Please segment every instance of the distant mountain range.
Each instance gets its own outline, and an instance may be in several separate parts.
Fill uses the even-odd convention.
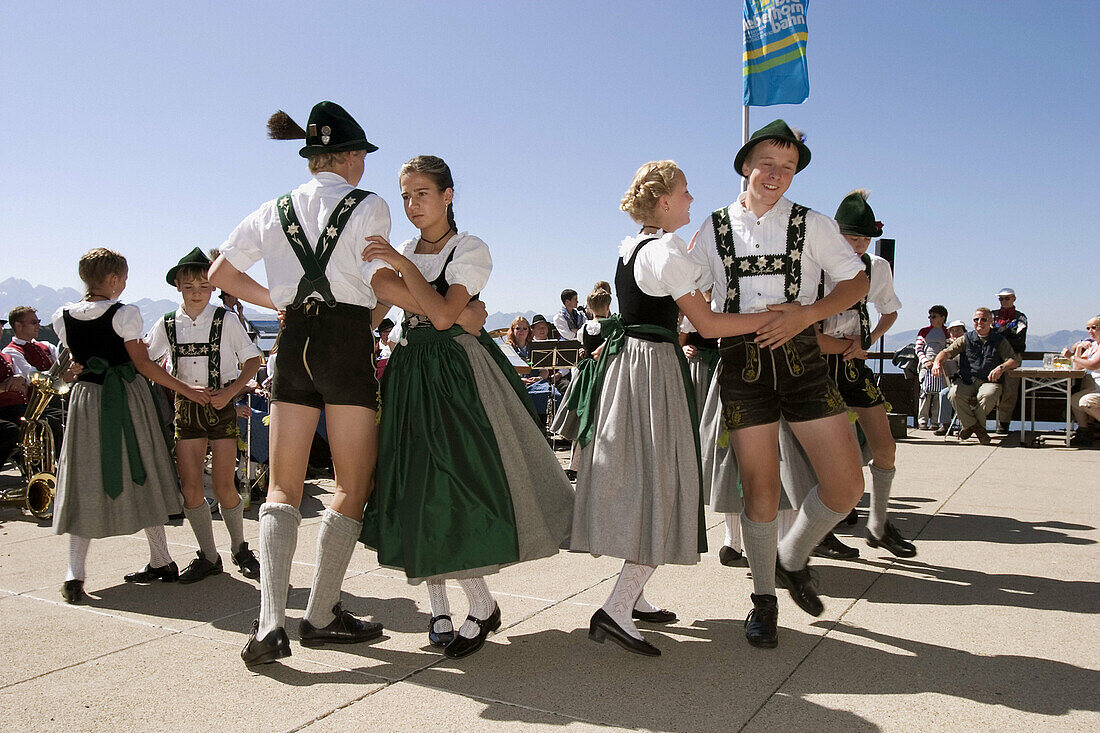
[[[9,278],[0,282],[0,316],[5,318],[9,310],[20,305],[29,305],[36,308],[44,326],[48,324],[50,318],[57,309],[66,304],[81,299],[83,294],[72,288],[55,289],[42,285],[34,285],[23,279]],[[1029,334],[1027,346],[1029,351],[1059,351],[1066,346],[1087,338],[1085,331],[1063,330],[1040,336]],[[178,302],[166,299],[154,300],[144,298],[131,303],[140,309],[144,321],[147,327],[164,314],[177,308]],[[529,320],[535,315],[535,311],[520,312],[496,312],[489,315],[485,326],[486,330],[491,330],[508,327],[516,316],[523,316]],[[893,351],[915,341],[918,330],[911,330],[887,334],[885,341],[886,350]],[[250,318],[269,320],[274,316],[269,312],[251,311],[246,309],[246,316]],[[44,329],[42,336],[43,340],[56,341],[51,329]],[[6,343],[10,338],[10,327],[5,326],[2,340]],[[548,319],[552,319],[553,313],[543,313]]]

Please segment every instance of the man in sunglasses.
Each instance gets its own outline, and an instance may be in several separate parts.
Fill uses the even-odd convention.
[[[1021,363],[1026,347],[1027,316],[1015,308],[1016,294],[1012,288],[1003,288],[997,295],[1000,307],[993,311],[993,328],[1005,337],[1012,347],[1016,360]],[[997,434],[1008,435],[1013,412],[1019,395],[1019,388],[1013,389],[1006,387],[1002,392],[997,405]]]
[[[1020,364],[1008,339],[993,329],[993,312],[982,306],[976,310],[973,318],[974,330],[957,339],[937,355],[932,368],[934,376],[942,376],[944,361],[959,355],[959,369],[948,397],[960,419],[960,440],[965,440],[974,434],[984,446],[992,442],[985,428],[987,416],[997,404],[1002,392],[1001,380],[1004,374]]]

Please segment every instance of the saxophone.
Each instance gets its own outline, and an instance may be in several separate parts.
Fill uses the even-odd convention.
[[[52,507],[56,484],[56,466],[54,436],[43,414],[50,401],[56,396],[68,394],[71,385],[61,378],[71,364],[71,356],[68,348],[62,348],[57,362],[46,372],[37,372],[31,375],[30,381],[34,389],[29,399],[25,414],[21,420],[18,463],[25,485],[21,487],[0,492],[0,504],[15,504],[23,506],[36,518],[46,520],[52,518]]]

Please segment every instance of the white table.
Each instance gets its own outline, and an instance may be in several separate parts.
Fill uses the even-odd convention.
[[[1031,428],[1034,433],[1034,424],[1035,400],[1042,398],[1065,399],[1065,441],[1066,447],[1070,447],[1070,435],[1072,426],[1071,399],[1073,380],[1084,376],[1085,370],[1071,370],[1036,367],[1020,367],[1009,373],[1020,379],[1020,393],[1021,445],[1026,445],[1027,398],[1030,394],[1032,401],[1032,409]],[[1046,392],[1041,397],[1039,392]]]

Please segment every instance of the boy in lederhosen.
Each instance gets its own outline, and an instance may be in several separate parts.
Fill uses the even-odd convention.
[[[842,235],[862,262],[870,283],[869,294],[848,309],[826,319],[822,325],[818,343],[826,354],[830,374],[849,408],[855,410],[872,456],[870,470],[872,482],[866,539],[871,547],[883,547],[898,557],[916,556],[915,546],[904,538],[887,518],[888,502],[896,470],[894,464],[896,449],[883,396],[874,374],[865,362],[868,348],[889,330],[896,320],[901,304],[894,290],[892,272],[888,261],[867,251],[872,238],[882,236],[882,225],[867,202],[867,191],[857,190],[848,194],[839,205],[835,217]],[[858,550],[844,545],[830,531],[814,551],[815,555],[837,559],[850,559],[859,556]],[[823,273],[821,284],[821,295],[830,293],[836,282]],[[867,303],[873,303],[880,318],[872,328]]]
[[[732,313],[776,312],[778,317],[755,334],[721,339],[718,384],[714,399],[721,399],[722,418],[737,460],[745,503],[740,526],[754,582],[753,609],[746,622],[746,638],[754,646],[773,647],[777,644],[776,580],[788,588],[797,605],[816,616],[823,610],[806,566],[809,554],[831,528],[846,517],[864,492],[859,450],[849,424],[843,400],[830,378],[816,339],[814,324],[849,307],[868,292],[868,281],[862,264],[842,237],[834,220],[783,198],[795,175],[810,162],[810,151],[801,139],[780,119],[755,132],[734,158],[737,171],[747,178],[747,189],[732,205],[714,212],[694,236],[692,255],[709,267],[713,279],[712,308]],[[779,417],[788,421],[823,481],[804,500],[790,530],[779,545],[776,520],[781,488],[778,451]],[[831,293],[818,301],[818,283],[823,270],[838,284]]]
[[[167,356],[169,372],[189,385],[209,388],[210,404],[198,404],[177,393],[174,408],[175,457],[184,501],[184,512],[199,545],[197,556],[179,575],[180,583],[192,583],[222,571],[222,560],[216,549],[210,508],[205,499],[204,471],[208,445],[211,453],[212,482],[222,518],[231,538],[231,558],[247,578],[260,578],[260,565],[243,538],[243,503],[235,485],[238,429],[235,403],[257,371],[263,357],[234,313],[210,303],[213,287],[207,278],[211,260],[196,247],[167,272],[166,280],[181,292],[181,307],[158,320],[146,337],[151,360],[159,361]]]
[[[325,100],[312,108],[305,131],[281,110],[268,121],[269,135],[276,139],[306,139],[301,151],[314,178],[253,212],[229,235],[210,271],[210,282],[247,302],[286,312],[272,387],[270,485],[267,501],[260,508],[261,613],[241,654],[246,665],[263,664],[291,654],[284,626],[287,591],[301,516],[299,511],[310,447],[322,408],[325,412],[337,487],[331,506],[325,510],[317,543],[317,558],[310,596],[299,634],[303,645],[362,642],[382,635],[382,625],[357,619],[340,604],[341,584],[361,530],[363,508],[371,489],[377,453],[378,384],[374,372],[371,310],[378,302],[370,281],[383,263],[361,261],[360,252],[368,235],[390,236],[390,214],[385,201],[373,193],[355,188],[363,176],[365,155],[376,150],[358,123],[341,106]],[[263,259],[269,287],[260,285],[244,272]]]

